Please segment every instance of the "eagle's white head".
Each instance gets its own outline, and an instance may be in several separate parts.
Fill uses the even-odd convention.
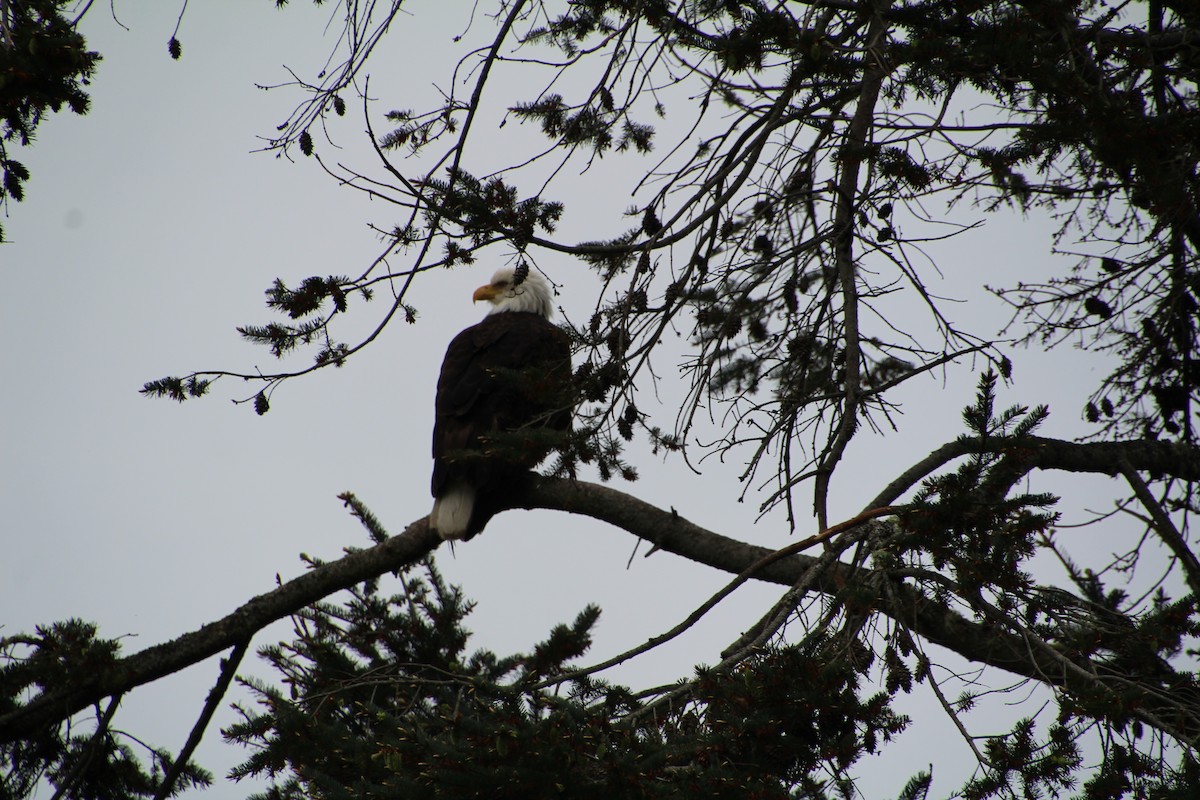
[[[473,302],[484,300],[493,305],[488,314],[512,311],[536,313],[548,319],[553,315],[552,291],[549,282],[537,271],[527,268],[520,270],[526,273],[523,279],[518,281],[516,274],[518,267],[505,267],[498,270],[493,276],[489,284],[478,288],[473,295]]]

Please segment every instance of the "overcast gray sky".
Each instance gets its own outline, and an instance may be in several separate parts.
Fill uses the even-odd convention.
[[[392,211],[334,183],[309,159],[295,164],[255,151],[300,97],[253,87],[287,80],[282,64],[310,76],[325,59],[332,40],[322,38],[325,16],[299,1],[283,13],[264,2],[191,4],[180,33],[184,57],[173,63],[165,51],[179,9],[173,3],[116,4],[124,31],[98,3],[82,26],[91,46],[103,53],[88,117],[56,115],[42,125],[35,147],[15,154],[33,172],[25,203],[12,205],[5,227],[12,243],[0,247],[0,334],[6,342],[0,408],[0,510],[7,552],[0,564],[0,635],[72,616],[93,620],[129,654],[196,628],[302,571],[300,551],[330,560],[368,539],[335,497],[347,488],[358,494],[394,533],[428,512],[429,435],[434,384],[445,342],[483,313],[470,304],[471,288],[487,281],[496,263],[461,269],[420,287],[418,325],[396,325],[348,365],[285,384],[264,418],[228,401],[258,390],[226,379],[215,384],[212,398],[177,405],[138,394],[145,380],[201,369],[277,369],[269,354],[240,341],[234,326],[269,321],[262,293],[277,276],[294,283],[310,275],[358,274],[381,247],[366,225],[396,222]],[[625,566],[635,542],[627,534],[562,514],[513,512],[496,519],[482,537],[438,558],[445,573],[481,603],[470,622],[478,646],[507,652],[527,646],[591,601],[604,607],[595,655],[603,658],[673,626],[729,578],[662,554]],[[907,388],[901,430],[880,443],[856,442],[835,493],[835,517],[855,514],[897,471],[959,433],[958,410],[972,398],[976,375],[966,368]],[[754,525],[756,503],[738,504],[733,467],[694,475],[679,464],[639,460],[643,481],[620,487],[728,535],[774,547],[793,541],[778,516]],[[465,25],[442,5],[425,2],[394,32],[370,69],[376,116],[393,107],[413,107],[429,80],[448,81],[452,39]],[[646,684],[687,675],[694,663],[708,662],[777,597],[777,590],[748,586],[680,641],[615,677]],[[212,661],[127,697],[118,726],[175,752],[181,746],[218,668]],[[1051,360],[1015,353],[1018,383],[1001,401],[1054,403],[1050,434],[1067,437],[1082,431],[1077,414],[1095,377],[1095,361],[1067,352]],[[947,294],[1045,254],[1047,227],[1043,220],[999,221],[941,261]],[[928,725],[932,712],[883,760],[868,783],[894,795],[905,778],[926,761],[931,735],[955,748],[949,724]],[[599,238],[622,229],[625,198],[579,193],[569,196],[564,238]],[[596,284],[583,266],[564,258],[540,262],[563,287],[563,304],[577,317],[588,312]],[[360,106],[354,102],[336,134],[339,160],[369,166]],[[242,754],[220,744],[215,725],[198,759],[221,776]],[[999,303],[976,295],[961,316],[991,326],[1004,318]],[[1072,502],[1102,510],[1110,502],[1103,482],[1092,481]],[[496,153],[469,153],[481,166],[506,155],[498,135]],[[245,788],[218,784],[209,797],[241,797]],[[364,327],[384,311],[382,300],[364,310]],[[637,169],[637,163],[614,160],[605,170]],[[287,635],[278,625],[258,645]]]

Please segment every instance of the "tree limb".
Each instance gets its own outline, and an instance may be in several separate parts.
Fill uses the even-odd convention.
[[[427,518],[422,518],[408,526],[404,533],[367,550],[355,551],[336,561],[325,564],[247,602],[225,617],[179,637],[119,660],[106,670],[82,677],[68,689],[44,692],[19,709],[0,716],[0,741],[11,741],[28,736],[40,728],[56,725],[104,697],[116,695],[179,671],[247,641],[265,627],[335,592],[416,562],[431,552],[441,541],[428,527]]]
[[[0,716],[0,742],[25,738],[40,728],[57,725],[94,703],[181,670],[251,639],[259,630],[335,592],[417,562],[442,543],[424,517],[410,524],[402,534],[314,569],[240,606],[227,616],[177,638],[116,661],[110,668],[80,679],[68,689],[44,691],[23,707]],[[542,478],[513,499],[513,507],[561,510],[602,520],[655,544],[658,548],[735,575],[754,567],[754,578],[791,587],[798,582],[817,559],[798,553],[779,559],[774,551],[718,534],[616,489],[587,482]],[[1030,650],[1022,638],[970,619],[928,598],[910,585],[893,586],[895,599],[880,595],[878,611],[903,622],[915,633],[966,658],[1069,690],[1077,687],[1080,679],[1063,673],[1060,665]],[[1133,469],[1194,480],[1200,478],[1200,448],[1170,442],[1136,441],[1082,444],[1032,437],[1015,442],[1000,438],[988,439],[988,446],[997,450],[1018,446],[1032,468],[1115,474],[1126,464]],[[834,595],[851,580],[861,586],[877,571],[843,565],[820,572],[813,590]],[[1195,738],[1200,721],[1179,722]]]
[[[1028,641],[989,622],[976,622],[930,598],[913,586],[893,582],[890,591],[880,591],[874,608],[905,625],[914,633],[973,662],[985,664],[1074,693],[1093,694],[1110,679],[1120,682],[1122,690],[1140,695],[1137,715],[1154,719],[1155,726],[1191,746],[1200,738],[1200,716],[1180,713],[1177,705],[1162,701],[1155,692],[1130,685],[1127,678],[1094,661],[1070,662],[1075,669],[1064,669],[1064,655],[1031,648]],[[773,551],[711,532],[679,516],[606,486],[546,479],[530,492],[520,507],[553,508],[603,520],[653,542],[657,548],[729,572],[738,572],[771,556]],[[754,577],[789,587],[805,578],[820,559],[797,553],[759,567]],[[834,596],[846,585],[865,586],[879,571],[841,564],[825,570],[816,570],[811,590]],[[1096,458],[1095,447],[1111,448],[1114,443],[1096,445],[1040,440],[1044,461],[1075,465]],[[1150,462],[1163,455],[1154,445],[1173,447],[1170,443],[1131,442],[1129,449]]]
[[[828,527],[828,494],[833,472],[859,425],[862,356],[859,325],[859,295],[857,267],[853,252],[856,204],[859,193],[859,177],[869,145],[880,91],[890,68],[878,47],[888,35],[888,26],[881,14],[891,2],[880,5],[871,16],[864,59],[869,65],[864,72],[856,108],[846,133],[846,143],[841,150],[834,224],[834,254],[842,301],[844,357],[843,403],[841,415],[817,467],[814,484],[814,511],[821,529]]]

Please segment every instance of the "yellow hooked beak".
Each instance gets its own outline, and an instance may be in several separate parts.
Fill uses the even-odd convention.
[[[494,286],[489,284],[477,288],[473,294],[473,302],[486,301],[491,301],[499,294],[499,290]]]

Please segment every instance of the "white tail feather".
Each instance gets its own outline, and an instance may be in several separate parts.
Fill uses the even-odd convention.
[[[456,483],[446,487],[441,496],[436,499],[430,515],[430,525],[443,540],[457,540],[465,537],[474,505],[475,493],[472,487],[463,483]]]

